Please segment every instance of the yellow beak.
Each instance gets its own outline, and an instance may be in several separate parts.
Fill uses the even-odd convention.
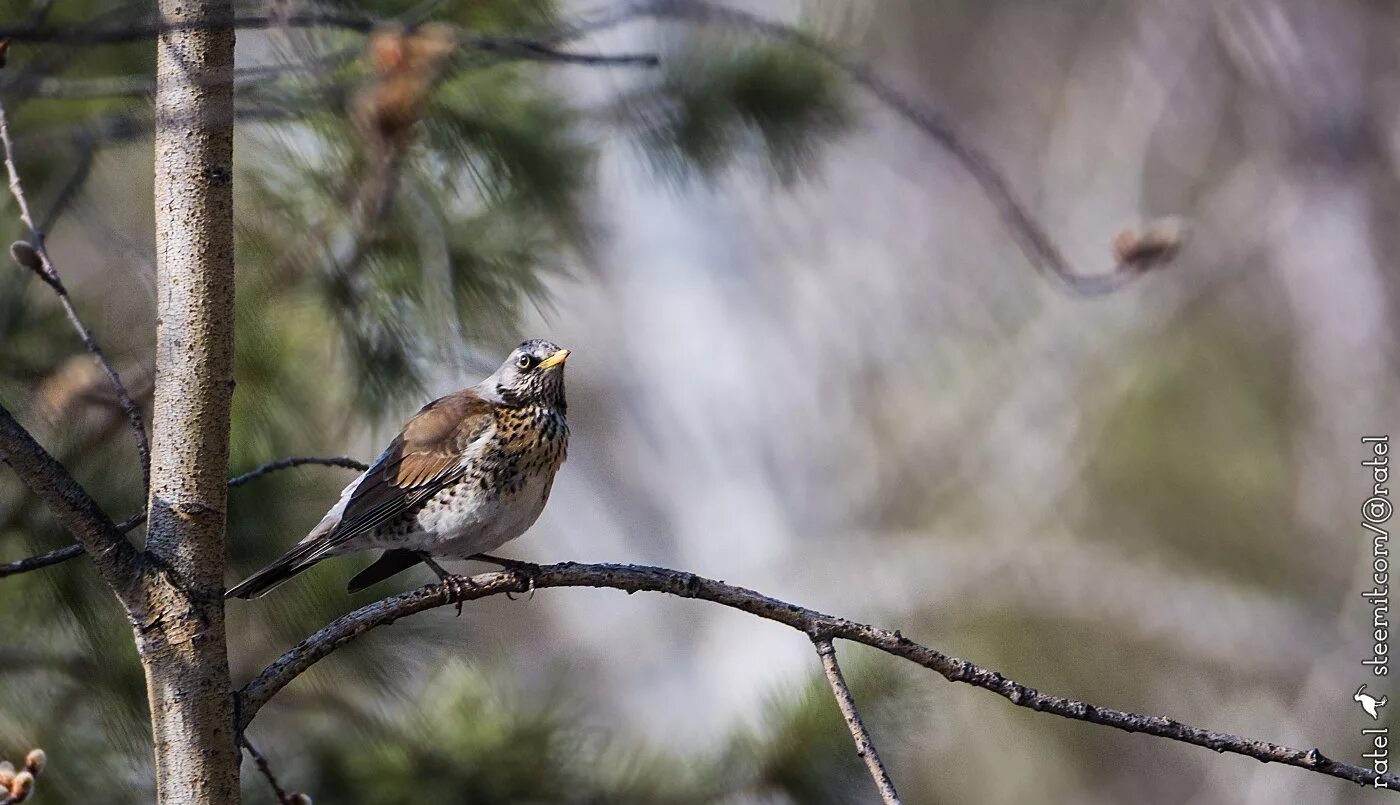
[[[564,364],[570,354],[569,349],[560,349],[541,362],[537,367],[542,369]]]

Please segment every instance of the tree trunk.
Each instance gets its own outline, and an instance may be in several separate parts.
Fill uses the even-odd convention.
[[[233,15],[231,0],[159,0],[159,11],[165,24],[181,28],[158,37],[155,144],[155,209],[158,304],[152,462],[147,549],[156,571],[150,574],[145,622],[137,624],[137,640],[146,673],[156,759],[156,787],[160,802],[223,805],[238,802],[238,751],[235,743],[223,608],[224,533],[233,357],[234,260],[232,207]]]

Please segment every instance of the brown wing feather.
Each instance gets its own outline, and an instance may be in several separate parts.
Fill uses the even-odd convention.
[[[494,407],[470,390],[462,390],[429,403],[414,416],[371,468],[352,496],[330,538],[331,543],[338,543],[390,521],[438,492],[461,477],[461,459],[471,443],[489,429],[494,421]]]

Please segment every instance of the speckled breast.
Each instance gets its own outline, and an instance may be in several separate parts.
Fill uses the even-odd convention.
[[[532,481],[547,479],[552,482],[553,476],[565,459],[569,434],[564,415],[556,410],[537,407],[507,409],[498,415],[492,443],[467,470],[467,474],[486,495],[510,498],[520,494]]]

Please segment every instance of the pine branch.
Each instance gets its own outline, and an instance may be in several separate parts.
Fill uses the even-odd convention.
[[[842,639],[866,645],[932,670],[946,679],[991,691],[1020,707],[1129,732],[1139,732],[1187,744],[1299,768],[1360,784],[1400,791],[1400,774],[1377,775],[1373,770],[1331,760],[1315,748],[1306,750],[1195,727],[1169,718],[1131,713],[1041,692],[991,670],[913,642],[901,634],[783,602],[754,591],[680,571],[635,565],[566,563],[477,575],[469,584],[437,584],[378,601],[339,618],[282,655],[237,693],[236,727],[241,733],[270,698],[317,662],[371,630],[420,612],[495,595],[554,587],[612,588],[630,593],[655,592],[721,604],[799,630],[816,641]]]

